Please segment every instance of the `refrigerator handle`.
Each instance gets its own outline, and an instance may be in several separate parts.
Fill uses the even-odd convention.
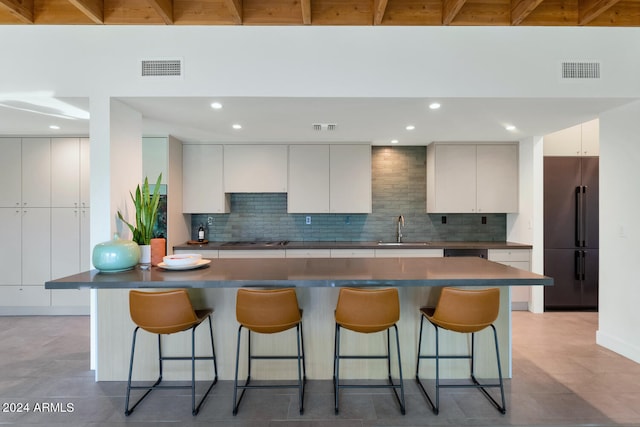
[[[581,186],[577,186],[575,189],[575,243],[576,247],[581,247],[582,227],[582,207]]]
[[[588,230],[587,223],[588,225],[587,217],[588,213],[587,204],[587,192],[588,186],[583,186],[582,194],[582,202],[583,206],[582,211],[583,215],[582,216],[582,247],[588,247],[587,238],[588,238],[587,233],[587,228]]]
[[[581,280],[582,267],[581,266],[581,251],[576,250],[574,254],[574,270],[575,280]]]
[[[586,251],[580,251],[581,253],[581,279],[583,282],[586,278]]]

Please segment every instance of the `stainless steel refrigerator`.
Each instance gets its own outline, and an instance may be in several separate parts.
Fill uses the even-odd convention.
[[[598,310],[598,267],[599,263],[598,206],[599,159],[595,157],[544,157],[544,274],[554,278],[554,286],[545,288],[544,304],[546,310]]]

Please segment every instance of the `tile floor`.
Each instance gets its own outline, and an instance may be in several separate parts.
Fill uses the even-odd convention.
[[[0,425],[95,426],[144,425],[179,425],[304,427],[401,426],[640,426],[640,365],[594,344],[598,313],[547,313],[539,316],[527,312],[515,312],[513,316],[514,340],[514,378],[506,382],[508,413],[500,416],[476,390],[444,390],[441,399],[441,412],[437,417],[431,413],[413,380],[406,380],[407,415],[402,417],[388,390],[347,390],[341,396],[341,413],[337,416],[333,414],[331,381],[309,381],[303,416],[298,415],[296,391],[249,390],[236,417],[231,414],[232,383],[224,380],[216,386],[197,417],[191,417],[189,390],[171,390],[154,392],[129,418],[123,415],[125,383],[119,382],[96,383],[89,367],[89,319],[85,317],[0,317]],[[17,412],[17,404],[30,404],[30,412]]]

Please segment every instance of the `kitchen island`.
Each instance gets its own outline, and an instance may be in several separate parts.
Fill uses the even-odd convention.
[[[213,259],[210,264],[195,270],[169,271],[155,267],[148,271],[138,269],[117,273],[102,273],[94,270],[47,282],[46,289],[70,289],[91,288],[98,289],[95,311],[96,333],[96,377],[97,381],[126,380],[131,334],[134,327],[128,312],[128,289],[151,289],[189,288],[194,305],[214,307],[214,335],[221,379],[233,379],[237,325],[235,318],[235,295],[237,287],[254,286],[296,286],[300,306],[304,310],[303,321],[307,359],[307,377],[313,379],[330,379],[332,374],[333,314],[340,286],[362,287],[391,286],[398,288],[401,302],[400,336],[404,374],[408,379],[414,376],[419,323],[419,307],[436,304],[441,286],[482,287],[498,286],[501,290],[501,310],[496,324],[499,334],[502,361],[506,376],[511,377],[511,343],[510,286],[553,285],[553,279],[479,258],[356,258]],[[144,334],[139,338],[138,379],[153,379],[157,368],[155,337]],[[355,352],[382,350],[386,338],[384,334],[345,334],[343,350]],[[263,341],[259,335],[254,337],[255,348],[271,354],[293,351],[293,339],[286,332]],[[496,374],[491,338],[488,334],[478,339],[478,371],[488,376]],[[380,378],[386,367],[379,361],[360,361],[345,369],[345,375],[361,378]],[[295,371],[281,361],[265,361],[256,374],[267,371],[270,378],[291,378]],[[170,353],[183,352],[189,348],[189,333],[168,336],[163,345]],[[468,344],[463,336],[446,335],[442,346],[449,351],[465,351]],[[173,366],[165,370],[165,379],[188,379],[189,367],[187,362],[177,368]],[[443,368],[443,376],[453,378],[466,376],[467,364],[460,362]],[[205,328],[196,335],[198,352],[207,352]],[[433,328],[426,328],[425,337],[427,344],[433,340]],[[425,377],[432,371],[425,365]]]

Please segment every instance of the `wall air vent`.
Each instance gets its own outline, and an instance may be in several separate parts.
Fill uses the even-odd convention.
[[[311,126],[313,126],[313,130],[318,131],[335,131],[337,128],[337,124],[333,123],[328,123],[330,124],[324,123],[316,123]]]
[[[148,59],[141,61],[141,77],[182,77],[182,59]]]
[[[600,62],[562,62],[562,79],[600,79]]]

